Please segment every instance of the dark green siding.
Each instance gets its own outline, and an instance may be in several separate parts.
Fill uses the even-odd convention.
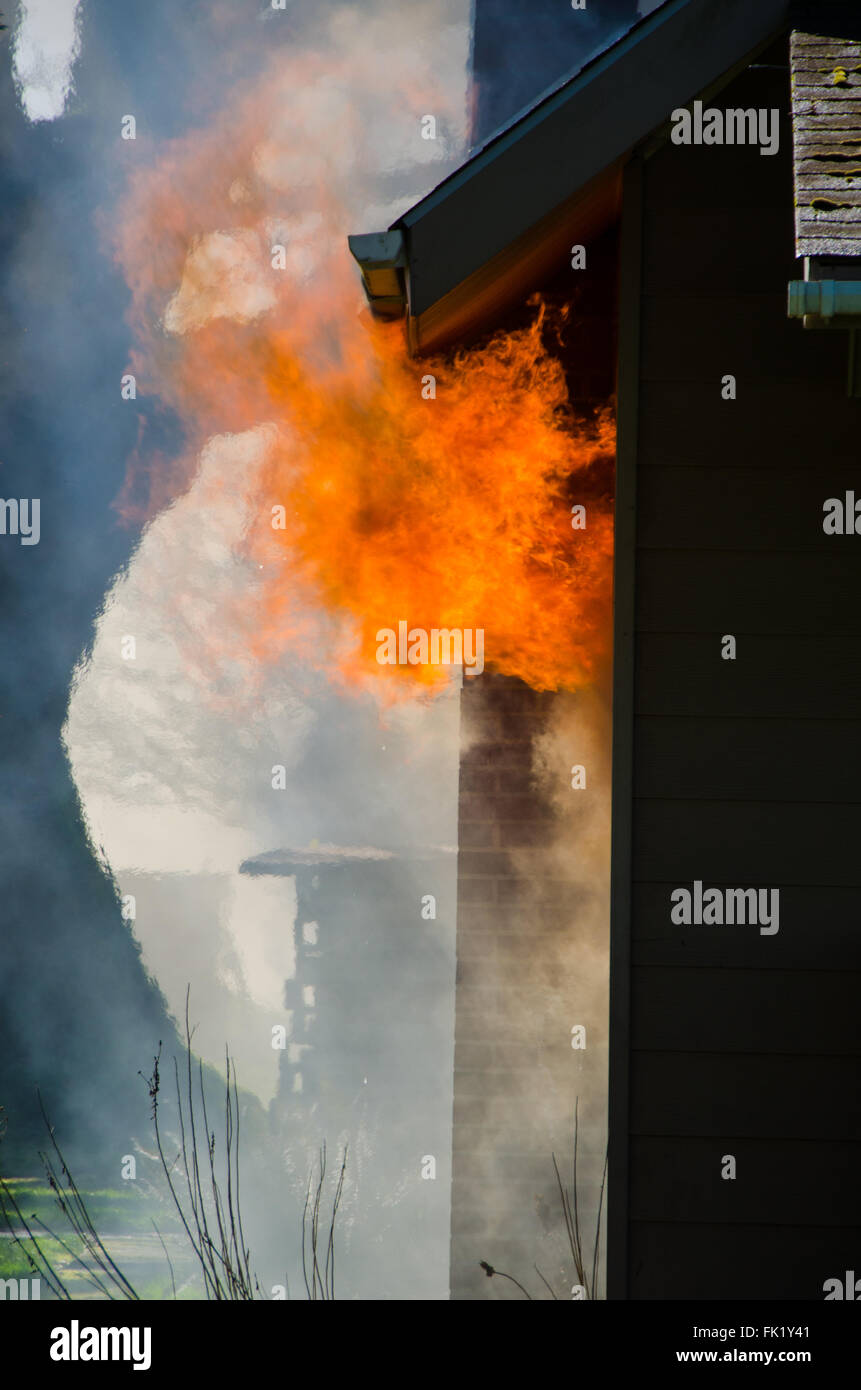
[[[633,643],[617,617],[616,716],[631,727],[633,796],[630,856],[626,851],[625,775],[615,774],[616,868],[613,932],[617,960],[630,954],[630,1009],[618,967],[615,975],[611,1075],[610,1296],[640,1299],[823,1299],[823,1280],[861,1266],[858,1172],[861,1149],[861,536],[824,536],[822,503],[852,487],[861,498],[861,401],[846,398],[846,335],[808,332],[786,318],[786,281],[804,274],[795,257],[787,44],[781,43],[712,101],[719,107],[782,108],[781,151],[772,158],[746,147],[664,145],[642,163],[642,204],[636,208],[636,178],[628,180],[620,348],[620,503],[630,511],[636,489],[635,538],[625,551],[630,515],[620,515],[617,569],[621,609],[633,605]],[[763,937],[755,926],[677,926],[670,922],[670,893],[697,878],[707,886],[779,888],[780,931]],[[721,660],[721,636],[737,637],[737,660]],[[721,376],[737,377],[737,400],[721,399]],[[735,1181],[720,1178],[725,1153],[738,1160]],[[616,748],[624,763],[625,729],[620,728]],[[629,282],[640,251],[639,289]]]

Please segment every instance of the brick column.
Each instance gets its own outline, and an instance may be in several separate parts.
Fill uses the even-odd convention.
[[[584,1020],[582,990],[578,992],[578,953],[570,925],[591,895],[575,858],[550,853],[560,834],[560,820],[532,775],[533,744],[558,696],[536,693],[516,679],[486,674],[464,682],[461,709],[462,748],[460,778],[451,1268],[451,1299],[522,1298],[510,1282],[485,1276],[478,1264],[482,1259],[520,1279],[535,1297],[550,1297],[532,1268],[536,1262],[560,1297],[570,1296],[570,1269],[551,1159],[553,1150],[569,1182],[575,1097],[580,1093],[580,1151],[587,1185],[580,1188],[590,1212],[600,1172],[586,1140],[602,1134],[606,1082],[595,1085],[594,1068],[570,1048],[571,1025]],[[600,1044],[594,1062],[604,1067]],[[557,877],[559,861],[570,877]]]

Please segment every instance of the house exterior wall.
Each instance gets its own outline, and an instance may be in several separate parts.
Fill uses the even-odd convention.
[[[846,396],[846,334],[806,331],[786,317],[786,283],[804,272],[795,259],[787,41],[780,43],[720,93],[715,106],[781,110],[779,154],[763,157],[755,147],[666,144],[643,161],[640,243],[632,248],[628,205],[628,257],[642,261],[623,295],[621,348],[618,603],[616,669],[617,761],[625,758],[625,721],[630,721],[633,803],[616,788],[611,1039],[610,1297],[640,1299],[823,1299],[823,1281],[858,1267],[861,1203],[856,1175],[861,1143],[858,1010],[861,933],[858,926],[861,733],[861,537],[823,533],[823,502],[861,488],[858,460],[861,403]],[[677,925],[671,921],[671,893],[699,881],[708,887],[779,889],[779,931],[764,936],[755,925]],[[732,634],[738,644],[735,660],[722,659],[723,637]],[[723,399],[722,378],[735,376],[736,399]],[[632,603],[633,636],[625,631],[626,592]],[[621,876],[630,822],[630,872]],[[735,1158],[735,1178],[721,1176]]]

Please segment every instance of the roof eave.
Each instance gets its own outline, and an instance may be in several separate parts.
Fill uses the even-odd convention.
[[[410,350],[419,354],[448,346],[528,293],[573,240],[584,239],[617,214],[620,172],[633,150],[650,141],[668,124],[671,111],[720,85],[789,26],[790,0],[670,0],[483,148],[391,226],[403,234],[405,252],[404,295]]]

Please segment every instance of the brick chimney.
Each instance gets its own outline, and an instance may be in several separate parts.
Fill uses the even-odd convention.
[[[579,1190],[587,1227],[598,1204],[606,1131],[609,908],[609,694],[580,696],[534,691],[522,681],[488,671],[464,681],[461,697],[461,726],[450,1295],[455,1300],[522,1298],[513,1284],[484,1274],[481,1259],[523,1281],[535,1297],[549,1297],[532,1268],[536,1263],[560,1297],[571,1297],[572,1275],[551,1156],[554,1152],[570,1187],[574,1108],[579,1095]],[[545,291],[549,302],[569,302],[573,307],[559,351],[574,411],[585,418],[612,399],[615,386],[617,231],[611,227],[588,246],[588,271],[574,282],[566,265]],[[557,739],[554,766],[535,776],[540,742],[561,721],[572,737]],[[588,760],[588,791],[570,790],[570,765]],[[572,1050],[571,1028],[587,1025],[587,1051]],[[604,490],[612,484],[605,472],[577,486]],[[589,756],[579,757],[588,739]]]

